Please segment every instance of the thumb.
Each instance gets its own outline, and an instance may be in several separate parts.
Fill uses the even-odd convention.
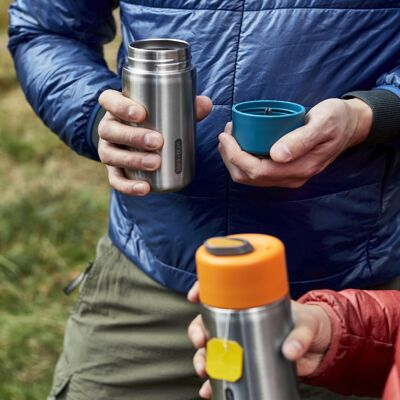
[[[317,145],[323,140],[322,136],[318,135],[318,128],[310,124],[307,124],[285,135],[272,146],[270,153],[272,160],[276,162],[285,163],[295,160],[307,154]]]
[[[283,345],[282,350],[283,354],[288,360],[293,361],[297,361],[307,353],[311,347],[315,338],[316,333],[318,328],[317,324],[311,319],[297,327],[292,331],[286,339]]]

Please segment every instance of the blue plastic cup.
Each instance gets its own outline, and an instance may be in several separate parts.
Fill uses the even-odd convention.
[[[306,112],[303,106],[295,103],[283,101],[269,100],[252,101],[244,102],[234,105],[232,109],[233,135],[242,149],[247,152],[259,156],[268,156],[272,145],[289,132],[304,125]]]

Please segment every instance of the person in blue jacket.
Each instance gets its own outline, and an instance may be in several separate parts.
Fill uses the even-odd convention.
[[[199,385],[191,365],[192,350],[184,330],[198,312],[197,306],[186,303],[184,295],[196,280],[193,252],[209,237],[248,232],[273,234],[285,242],[293,298],[313,289],[381,286],[390,287],[400,272],[400,4],[398,0],[124,0],[14,0],[9,11],[9,48],[14,58],[18,78],[30,104],[47,126],[77,153],[106,164],[112,192],[108,235],[99,242],[97,259],[89,272],[66,329],[64,349],[57,366],[50,399],[82,400],[87,399],[196,399]],[[197,136],[197,174],[194,183],[180,193],[150,195],[148,183],[128,180],[122,173],[124,167],[148,170],[157,169],[162,161],[155,151],[162,147],[162,135],[127,125],[147,118],[144,108],[121,95],[121,68],[130,41],[158,37],[172,37],[190,42],[199,79],[198,92],[206,96],[197,98],[199,122]],[[231,107],[234,103],[255,99],[278,99],[301,103],[309,109],[306,125],[282,138],[271,150],[271,159],[259,159],[241,151],[230,132]],[[112,11],[120,6],[122,33],[118,76],[109,70],[103,56],[103,45],[114,38],[115,26]],[[326,392],[313,393],[313,389],[302,388],[304,398],[338,399],[342,397]],[[133,143],[142,153],[127,152],[122,146]]]

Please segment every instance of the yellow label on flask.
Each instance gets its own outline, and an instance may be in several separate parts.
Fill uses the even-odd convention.
[[[232,341],[214,338],[207,342],[206,351],[206,371],[209,377],[213,379],[231,382],[236,382],[242,377],[243,369],[243,349],[239,343]]]

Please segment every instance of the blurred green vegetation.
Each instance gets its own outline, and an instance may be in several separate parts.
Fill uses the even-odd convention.
[[[75,299],[64,295],[61,289],[93,259],[97,240],[106,230],[109,192],[104,168],[99,164],[76,155],[42,124],[32,111],[18,86],[11,59],[5,47],[7,40],[6,32],[7,6],[11,1],[7,0],[0,7],[0,109],[0,400],[45,400],[51,385],[53,369],[62,347],[64,325]],[[112,60],[116,52],[117,42],[107,47],[107,57]]]

